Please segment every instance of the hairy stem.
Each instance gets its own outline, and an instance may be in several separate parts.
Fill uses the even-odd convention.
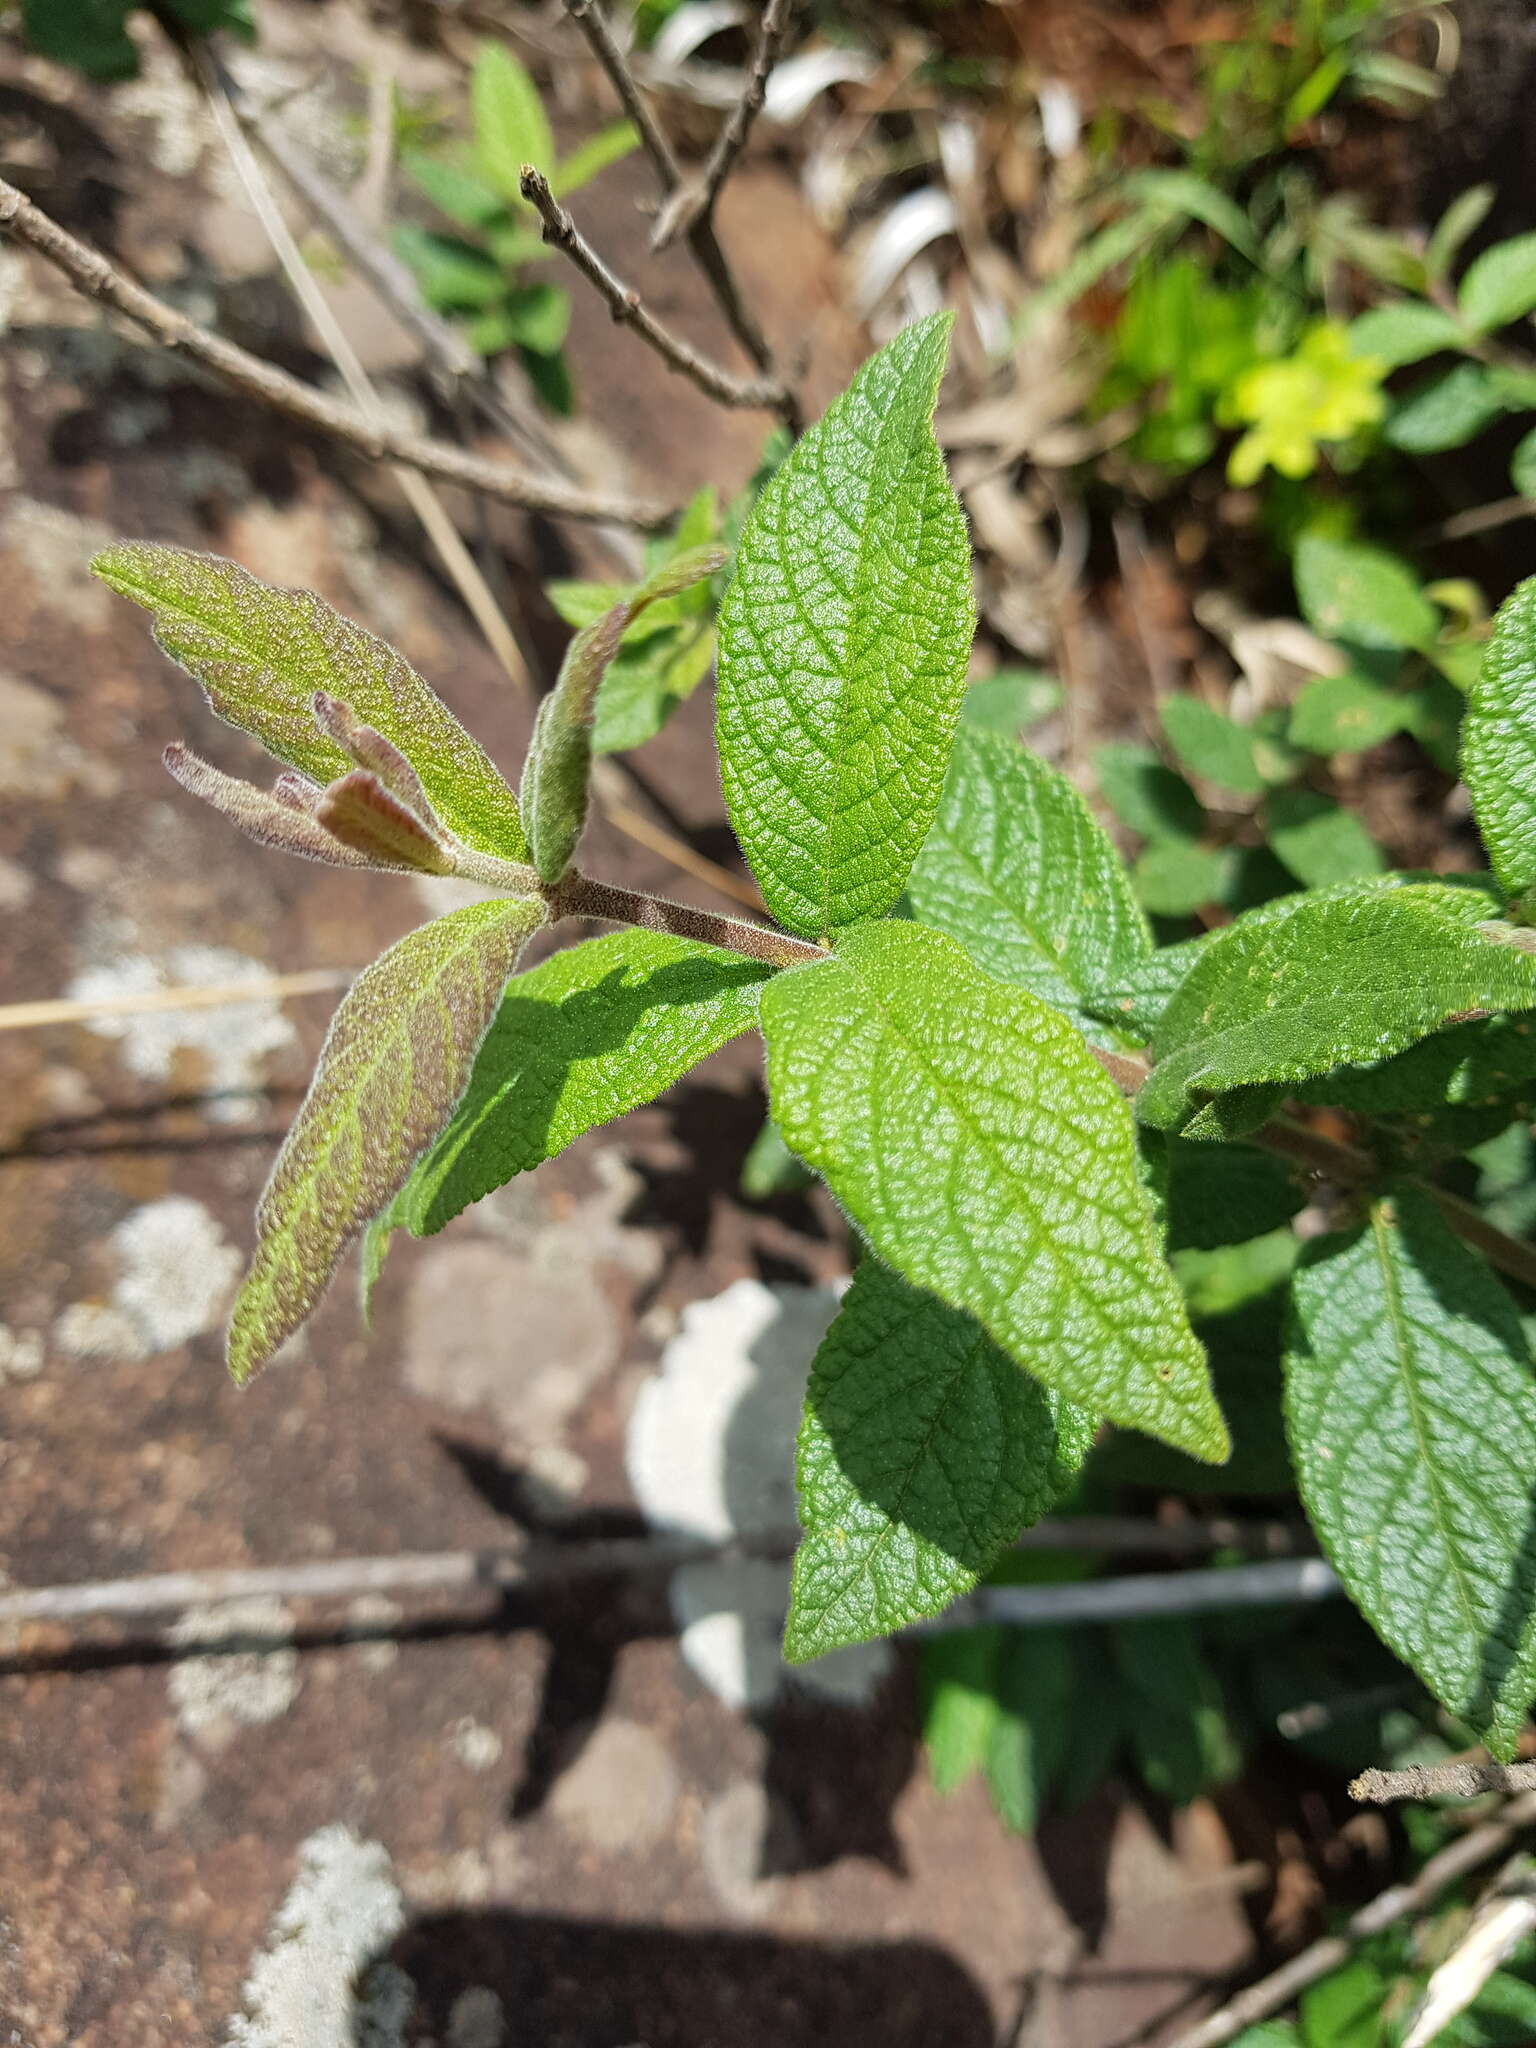
[[[546,894],[552,918],[587,917],[669,933],[725,948],[777,967],[805,965],[829,957],[823,948],[767,927],[613,885],[573,870]]]

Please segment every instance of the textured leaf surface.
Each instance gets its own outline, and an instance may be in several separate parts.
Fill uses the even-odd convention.
[[[410,758],[442,822],[474,847],[520,861],[527,853],[515,798],[484,752],[397,652],[309,592],[274,588],[222,558],[145,543],[124,543],[100,552],[91,566],[110,587],[150,611],[160,647],[200,682],[217,714],[255,737],[269,752],[324,785],[353,765],[346,752],[315,722],[314,697],[321,692],[347,701],[362,722],[374,728]]]
[[[1467,1012],[1518,1010],[1536,1006],[1536,959],[1495,943],[1446,910],[1465,894],[1475,911],[1486,904],[1480,893],[1423,886],[1373,888],[1367,883],[1349,894],[1291,900],[1285,909],[1231,925],[1208,944],[1164,1011],[1151,1042],[1157,1064],[1137,1099],[1138,1115],[1156,1127],[1179,1128],[1197,1097],[1258,1084],[1298,1082],[1336,1066],[1385,1058]]]
[[[1512,896],[1536,883],[1536,577],[1521,584],[1499,610],[1478,682],[1471,694],[1462,729],[1462,770],[1480,831],[1496,874]]]
[[[1138,1177],[1132,1122],[1118,1091],[1070,1024],[1028,991],[998,982],[975,967],[955,941],[920,925],[894,920],[849,932],[834,960],[780,974],[762,993],[773,1112],[791,1148],[821,1172],[885,1261],[915,1285],[974,1316],[1014,1359],[1069,1400],[1215,1460],[1225,1455],[1225,1434],[1204,1367],[1161,1253],[1151,1207]]]
[[[389,1220],[419,1235],[433,1234],[471,1203],[558,1152],[584,1132],[651,1100],[715,1049],[755,1025],[758,990],[770,969],[729,952],[682,938],[633,928],[581,943],[517,977],[507,990],[456,1111],[401,1193]]]
[[[1518,1312],[1478,1256],[1452,1235],[1428,1197],[1406,1191],[1376,1206],[1363,1229],[1310,1244],[1295,1277],[1286,1369],[1288,1426],[1303,1497],[1326,1550],[1351,1596],[1384,1639],[1453,1713],[1472,1724],[1499,1756],[1509,1757],[1536,1687],[1536,1526],[1533,1522],[1532,1476],[1536,1471],[1536,1387]]]
[[[915,1289],[877,1260],[864,1261],[813,1365],[796,1455],[802,1539],[796,1555],[784,1654],[794,1662],[891,1632],[942,1609],[974,1586],[1006,1543],[1047,1511],[1080,1466],[1093,1437],[1094,1420],[1051,1395],[1020,1370],[972,1318]]]
[[[543,919],[543,906],[502,899],[462,909],[408,934],[361,975],[336,1012],[311,1084],[258,1206],[258,1247],[231,1316],[228,1356],[233,1377],[242,1382],[260,1368],[315,1307],[348,1243],[396,1194],[417,1157],[441,1129],[463,1089],[504,986],[526,942]]]
[[[1149,954],[1152,941],[1119,857],[1077,791],[1055,770],[1013,741],[989,733],[965,729],[957,737],[940,809],[909,879],[908,896],[919,918],[960,940],[981,967],[1073,1012],[1084,990],[1110,981]]]
[[[1091,991],[1084,997],[1084,1007],[1092,1014],[1143,1042],[1149,1039],[1172,997],[1215,935],[1204,935],[1160,948],[1122,973],[1106,988]]]
[[[966,522],[947,478],[931,424],[952,316],[939,314],[908,328],[870,360],[822,421],[808,432],[762,491],[745,528],[719,621],[718,736],[725,793],[734,827],[774,916],[793,932],[815,937],[890,910],[937,810],[964,685],[974,619]]]

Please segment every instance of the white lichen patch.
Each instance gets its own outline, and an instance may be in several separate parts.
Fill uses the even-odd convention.
[[[218,1324],[239,1276],[242,1256],[201,1201],[175,1194],[137,1208],[109,1234],[104,1247],[114,1277],[108,1302],[79,1302],[65,1309],[54,1324],[53,1343],[66,1355],[85,1360],[140,1360],[175,1348]]]
[[[0,1385],[33,1378],[41,1371],[44,1361],[44,1346],[41,1333],[37,1331],[19,1331],[0,1323]]]
[[[333,1824],[308,1837],[298,1852],[298,1874],[272,1921],[264,1949],[252,1962],[243,1987],[243,2013],[231,2022],[225,2048],[403,2048],[412,2002],[411,1984],[397,1965],[375,1961],[402,1930],[406,1911],[386,1850],[378,1843],[361,1839],[346,1825]]]
[[[296,1042],[296,1029],[269,994],[253,994],[252,999],[210,1008],[99,1015],[89,1020],[89,1030],[120,1042],[124,1063],[134,1075],[161,1084],[171,1079],[178,1057],[189,1051],[200,1056],[211,1121],[243,1121],[255,1112],[250,1092],[260,1084],[265,1059]],[[86,968],[74,978],[67,993],[76,1000],[93,1002],[176,987],[268,982],[272,971],[261,962],[228,948],[197,943],[174,946],[161,958],[128,953]]]
[[[180,1728],[207,1747],[223,1747],[241,1728],[269,1723],[287,1713],[302,1686],[298,1652],[291,1645],[293,1622],[287,1608],[277,1599],[259,1597],[191,1608],[168,1632],[168,1641],[193,1651],[170,1667],[169,1694]]]
[[[795,1530],[794,1448],[810,1362],[839,1304],[839,1292],[741,1280],[716,1297],[685,1309],[679,1333],[664,1349],[659,1373],[640,1391],[626,1440],[628,1476],[642,1510],[654,1526],[715,1542],[780,1542]],[[711,1690],[734,1707],[766,1707],[787,1683],[802,1686],[838,1703],[856,1704],[868,1698],[891,1665],[887,1644],[862,1645],[790,1671],[779,1654],[779,1641],[788,1593],[788,1566],[769,1559],[703,1561],[677,1570],[670,1588],[684,1659]]]
[[[450,1749],[459,1762],[472,1771],[483,1772],[493,1768],[503,1754],[503,1745],[495,1730],[469,1716],[464,1716],[455,1723],[450,1732]]]

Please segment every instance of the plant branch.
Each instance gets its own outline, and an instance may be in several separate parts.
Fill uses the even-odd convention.
[[[73,237],[14,186],[0,178],[0,229],[53,264],[85,295],[135,321],[166,347],[179,351],[249,397],[376,460],[389,460],[510,504],[547,515],[659,529],[668,523],[672,511],[656,502],[606,498],[532,476],[510,464],[485,458],[424,435],[402,431],[328,396],[198,324],[135,283],[99,252]]]
[[[1352,1780],[1348,1788],[1351,1798],[1359,1802],[1382,1805],[1402,1800],[1421,1800],[1443,1796],[1469,1798],[1493,1792],[1508,1794],[1536,1791],[1536,1763],[1527,1762],[1508,1765],[1492,1763],[1455,1762],[1435,1767],[1418,1766],[1395,1770],[1369,1769]]]
[[[764,100],[768,78],[780,53],[790,18],[790,0],[766,0],[756,43],[741,92],[721,130],[702,171],[678,184],[659,215],[651,238],[653,250],[664,250],[681,234],[692,230],[698,221],[711,222],[720,190],[733,170]]]
[[[547,895],[551,918],[586,917],[664,932],[718,946],[779,968],[810,964],[830,957],[823,948],[762,925],[701,910],[663,898],[616,886],[572,870]]]
[[[685,182],[682,170],[669,141],[646,104],[624,54],[616,42],[596,0],[565,0],[566,10],[579,26],[639,133],[667,200]],[[773,353],[762,330],[744,300],[717,237],[710,214],[696,218],[686,232],[690,250],[732,332],[765,379],[777,377]],[[778,410],[793,435],[803,430],[803,415],[796,394],[785,384]]]
[[[620,280],[581,234],[569,212],[556,200],[546,178],[532,165],[523,165],[520,182],[522,194],[536,209],[543,223],[543,241],[560,249],[603,297],[615,322],[629,326],[672,369],[722,405],[780,411],[786,396],[782,386],[762,380],[743,380],[732,376],[662,324],[646,308],[637,291]]]
[[[1514,1800],[1499,1814],[1432,1857],[1411,1883],[1391,1887],[1349,1918],[1342,1933],[1321,1938],[1271,1974],[1245,1990],[1173,2043],[1171,2048],[1223,2048],[1247,2028],[1265,2020],[1292,2003],[1300,1993],[1345,1962],[1358,1945],[1403,1920],[1425,1912],[1450,1887],[1503,1852],[1520,1832],[1536,1822],[1535,1792]]]

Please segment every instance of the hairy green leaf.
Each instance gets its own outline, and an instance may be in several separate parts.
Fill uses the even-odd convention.
[[[1439,618],[1410,569],[1396,557],[1378,548],[1317,533],[1303,535],[1295,550],[1294,573],[1300,606],[1308,622],[1324,637],[1369,649],[1420,648],[1434,638]]]
[[[940,1611],[975,1585],[1007,1543],[1048,1510],[1080,1466],[1093,1437],[1094,1420],[1047,1393],[1023,1373],[974,1320],[911,1286],[879,1261],[864,1260],[813,1364],[798,1444],[797,1473],[803,1539],[796,1553],[784,1652],[794,1662],[894,1631]]]
[[[915,923],[889,920],[846,933],[835,959],[780,974],[762,993],[772,1111],[792,1149],[820,1171],[886,1262],[919,1288],[968,1313],[1021,1365],[1072,1401],[1219,1462],[1227,1447],[1204,1367],[1161,1255],[1153,1215],[1138,1175],[1132,1122],[1119,1092],[1069,1023],[1028,991],[998,982],[978,969],[954,940]]]
[[[654,737],[707,676],[715,658],[716,638],[710,620],[688,620],[633,645],[623,644],[605,676],[598,695],[592,737],[594,754],[632,750]]]
[[[316,782],[327,784],[353,765],[347,753],[317,724],[314,705],[318,692],[340,698],[411,760],[441,821],[473,847],[519,861],[528,855],[515,798],[480,747],[396,651],[309,592],[274,588],[222,558],[146,543],[121,543],[98,553],[91,567],[111,588],[150,611],[160,647],[200,682],[214,711]]]
[[[1137,898],[1146,910],[1157,916],[1185,917],[1226,896],[1232,881],[1234,865],[1233,850],[1168,839],[1149,844],[1134,864],[1132,877]]]
[[[1064,694],[1060,683],[1048,675],[1030,669],[1006,669],[968,685],[962,705],[962,723],[985,731],[1005,733],[1012,737],[1039,723],[1061,706]]]
[[[1486,334],[1504,327],[1536,308],[1536,233],[1526,233],[1492,246],[1473,260],[1461,282],[1458,296],[1461,314],[1475,333]]]
[[[1216,935],[1210,933],[1162,947],[1119,974],[1107,987],[1087,992],[1082,1000],[1084,1010],[1142,1042],[1150,1038],[1171,998]]]
[[[960,940],[981,967],[1074,1014],[1083,991],[1112,980],[1151,952],[1151,939],[1120,859],[1078,792],[1054,769],[1007,737],[963,729],[956,741],[938,814],[910,875],[907,894],[918,918]]]
[[[1536,883],[1536,577],[1523,582],[1498,610],[1478,681],[1468,701],[1462,729],[1462,772],[1481,834],[1495,872],[1510,896],[1520,895]]]
[[[505,197],[522,204],[520,186],[521,167],[528,162],[547,176],[555,169],[555,152],[550,128],[536,86],[524,67],[502,42],[480,44],[472,73],[471,92],[477,158],[484,175]]]
[[[1482,895],[1429,886],[1377,887],[1353,884],[1349,893],[1300,898],[1230,926],[1212,938],[1162,1014],[1151,1042],[1157,1065],[1136,1100],[1141,1119],[1161,1128],[1182,1128],[1199,1098],[1259,1084],[1295,1083],[1343,1064],[1384,1058],[1470,1011],[1519,1010],[1536,1006],[1536,959],[1494,942],[1461,919],[1458,896],[1466,895],[1474,911],[1487,903]]]
[[[719,616],[718,735],[724,790],[734,826],[774,916],[793,932],[819,937],[892,908],[937,809],[965,681],[974,618],[965,520],[945,472],[931,424],[952,316],[945,313],[908,327],[868,362],[821,422],[804,436],[758,497],[739,544],[735,573]]]
[[[583,1133],[651,1100],[717,1048],[755,1025],[757,992],[771,969],[732,953],[671,935],[630,928],[570,947],[513,980],[490,1027],[457,1110],[394,1203],[390,1221],[419,1235],[433,1234],[477,1199],[557,1153]]]
[[[462,1093],[499,998],[528,939],[544,920],[543,906],[504,899],[460,909],[409,934],[360,975],[333,1018],[314,1077],[258,1206],[258,1247],[231,1314],[228,1351],[230,1369],[237,1382],[249,1379],[312,1312],[348,1244],[397,1193],[419,1154],[437,1136]]]
[[[1518,1312],[1478,1256],[1453,1236],[1428,1195],[1407,1190],[1376,1204],[1363,1228],[1309,1244],[1295,1277],[1286,1366],[1286,1404],[1293,1453],[1307,1510],[1346,1589],[1390,1647],[1410,1665],[1449,1710],[1474,1727],[1498,1757],[1510,1757],[1536,1687],[1536,1543],[1531,1490],[1536,1464],[1536,1385]]]
[[[1482,1019],[1436,1031],[1393,1057],[1369,1064],[1342,1066],[1313,1080],[1297,1084],[1297,1092],[1306,1100],[1335,1104],[1372,1115],[1389,1116],[1442,1109],[1488,1106],[1536,1082],[1536,1024],[1528,1014]]]
[[[654,570],[639,586],[577,634],[567,649],[556,684],[540,706],[524,767],[520,800],[534,865],[545,884],[556,884],[568,869],[586,821],[594,744],[593,729],[599,689],[627,629],[650,605],[672,599],[724,566],[725,549],[708,545],[676,555]]]
[[[1465,344],[1466,334],[1459,322],[1441,307],[1421,300],[1400,300],[1372,308],[1352,321],[1349,330],[1350,345],[1355,355],[1375,357],[1389,369],[1417,362],[1440,351],[1456,349]]]

